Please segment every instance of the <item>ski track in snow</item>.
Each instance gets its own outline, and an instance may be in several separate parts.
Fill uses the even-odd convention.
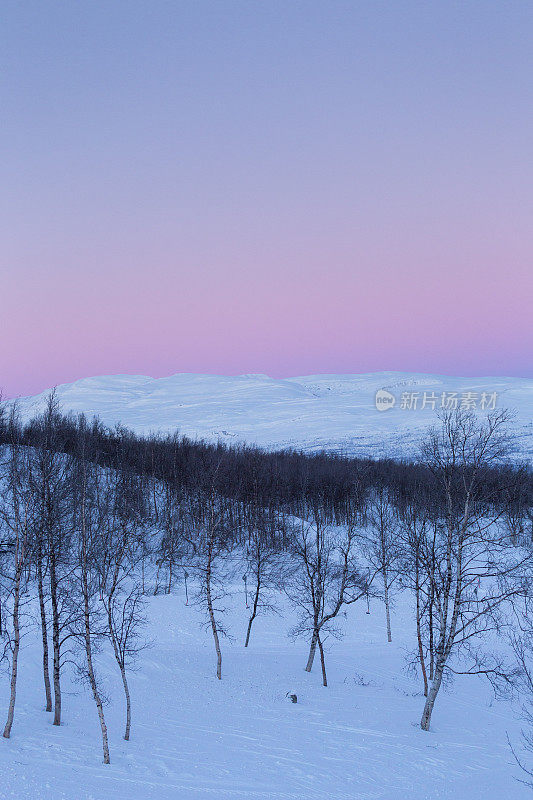
[[[110,701],[105,710],[110,734],[111,766],[103,766],[96,713],[88,688],[75,682],[72,672],[65,674],[64,725],[57,729],[43,710],[38,638],[32,633],[26,637],[21,655],[19,691],[12,740],[0,740],[0,797],[21,800],[222,800],[444,800],[521,800],[531,796],[527,788],[514,779],[519,775],[506,741],[506,731],[516,743],[519,733],[516,704],[492,701],[488,686],[480,677],[460,678],[438,697],[430,734],[417,727],[424,702],[419,681],[405,672],[405,652],[414,634],[408,595],[400,596],[393,617],[393,644],[386,643],[383,608],[376,600],[368,616],[363,605],[348,610],[345,639],[327,641],[328,688],[322,688],[318,663],[310,674],[305,673],[306,645],[286,637],[294,618],[284,603],[281,616],[257,617],[248,650],[241,645],[247,619],[241,588],[235,585],[228,616],[233,641],[223,640],[223,680],[216,681],[213,642],[202,626],[198,609],[185,605],[182,591],[149,599],[151,647],[141,653],[137,669],[131,676],[133,711],[132,741],[123,742],[123,707],[120,681],[111,653],[105,650],[98,656],[99,672]],[[3,676],[0,695],[1,709],[7,706],[7,677]],[[298,704],[289,703],[286,692],[297,692]],[[357,675],[362,675],[369,685],[359,685]]]

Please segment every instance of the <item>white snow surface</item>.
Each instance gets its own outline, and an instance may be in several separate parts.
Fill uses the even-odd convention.
[[[436,395],[436,410],[442,402],[442,393],[456,392],[459,403],[467,392],[473,393],[476,408],[480,410],[483,393],[488,397],[496,393],[496,407],[509,409],[515,413],[516,457],[532,459],[533,453],[533,379],[496,377],[474,378],[391,372],[378,372],[358,375],[322,375],[277,379],[262,375],[221,376],[184,373],[157,379],[144,376],[118,375],[87,378],[56,387],[62,410],[99,416],[105,424],[112,426],[119,423],[139,433],[177,431],[189,437],[228,443],[250,443],[269,449],[292,448],[307,450],[325,450],[372,457],[412,457],[417,455],[420,439],[428,426],[435,423],[435,412],[429,402],[423,409],[424,393]],[[26,419],[43,408],[46,393],[20,399],[21,411]],[[375,394],[382,387],[393,393],[397,401],[393,408],[380,412],[376,411]],[[417,409],[402,408],[402,396],[416,394]]]
[[[461,677],[437,699],[429,734],[418,727],[423,705],[420,680],[405,670],[406,654],[413,646],[415,634],[410,598],[400,595],[392,616],[393,642],[387,644],[383,604],[372,600],[369,616],[364,602],[350,607],[343,623],[345,638],[327,640],[328,688],[321,685],[318,657],[310,675],[304,671],[308,643],[287,638],[295,616],[280,599],[281,615],[257,617],[249,648],[242,647],[247,619],[241,581],[237,581],[228,603],[227,624],[233,640],[223,639],[223,679],[216,680],[214,644],[198,609],[186,604],[181,586],[171,595],[150,597],[148,613],[153,645],[139,654],[138,669],[130,675],[133,717],[131,741],[123,741],[124,708],[120,677],[111,652],[106,648],[96,656],[98,674],[109,700],[105,709],[110,738],[111,765],[103,765],[96,711],[89,689],[75,681],[73,671],[67,665],[63,685],[63,725],[54,728],[51,714],[45,712],[38,634],[30,631],[23,640],[14,726],[10,740],[0,738],[0,798],[22,800],[400,800],[524,800],[532,794],[519,778],[505,735],[519,745],[518,707],[509,701],[493,701],[487,682],[479,676]],[[7,709],[8,680],[5,674],[0,681],[0,709]],[[288,692],[298,695],[297,705],[285,697]]]

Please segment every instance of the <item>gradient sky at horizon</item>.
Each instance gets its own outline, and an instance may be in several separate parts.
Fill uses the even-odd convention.
[[[386,369],[466,375],[533,376],[531,303],[533,296],[533,3],[508,0],[417,2],[277,0],[99,1],[5,0],[0,11],[1,132],[0,386],[8,396],[31,393],[88,375],[129,373],[159,376],[179,372],[238,373],[263,372],[274,376],[366,372]]]

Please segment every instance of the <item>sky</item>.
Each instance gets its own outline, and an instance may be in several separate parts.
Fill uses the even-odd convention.
[[[0,167],[0,386],[6,396],[24,395],[90,375],[127,373],[160,376],[181,372],[229,374],[264,373],[274,376],[397,370],[465,375],[533,376],[533,154],[533,4],[528,0],[401,0],[113,0],[3,0],[0,12]]]

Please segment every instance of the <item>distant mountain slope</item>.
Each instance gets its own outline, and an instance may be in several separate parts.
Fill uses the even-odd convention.
[[[119,375],[87,378],[56,388],[62,410],[99,416],[106,425],[120,423],[140,433],[177,430],[191,437],[229,443],[246,442],[269,448],[321,449],[370,456],[410,457],[416,455],[420,439],[427,427],[435,421],[435,411],[443,402],[464,402],[481,410],[491,406],[511,408],[516,414],[517,445],[515,456],[533,458],[533,380],[518,378],[467,378],[394,372],[380,372],[358,375],[322,375],[277,379],[262,375],[223,376],[183,374],[157,379],[144,376]],[[26,419],[41,410],[47,393],[20,399],[21,410]],[[376,409],[376,393],[385,389],[385,404],[395,404],[384,412]]]

